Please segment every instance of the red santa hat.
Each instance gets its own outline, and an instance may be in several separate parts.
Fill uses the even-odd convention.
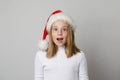
[[[73,31],[74,31],[75,27],[74,23],[73,22],[73,21],[70,16],[67,15],[60,10],[55,10],[57,11],[52,12],[50,16],[49,16],[45,25],[42,39],[39,43],[38,45],[41,51],[42,49],[43,51],[47,50],[48,46],[49,39],[47,39],[47,35],[49,38],[48,34],[51,28],[51,26],[55,21],[59,20],[63,20],[67,22],[69,24]]]

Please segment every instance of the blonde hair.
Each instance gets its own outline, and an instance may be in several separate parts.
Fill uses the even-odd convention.
[[[79,47],[78,49],[75,43],[75,40],[74,31],[73,31],[71,26],[69,24],[68,29],[68,31],[67,40],[65,44],[65,50],[67,58],[74,56],[72,55],[79,53],[77,52],[81,52],[80,51]],[[49,45],[47,51],[46,57],[49,58],[51,58],[55,56],[57,52],[58,48],[56,44],[53,42],[52,35],[52,25],[49,33],[50,38],[49,36]]]

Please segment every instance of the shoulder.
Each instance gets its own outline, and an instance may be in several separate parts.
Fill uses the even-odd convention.
[[[85,56],[85,53],[82,51],[81,51],[76,54],[80,57]]]
[[[44,51],[39,50],[39,51],[36,52],[35,57],[44,58],[46,56],[46,52]]]
[[[79,52],[75,55],[73,56],[80,60],[83,60],[81,59],[85,58],[85,53],[82,51]]]

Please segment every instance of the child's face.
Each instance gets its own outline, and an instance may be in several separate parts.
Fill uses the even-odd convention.
[[[55,22],[52,24],[52,35],[53,41],[57,46],[61,46],[65,45],[67,39],[68,31],[68,26],[69,26],[66,22],[62,20],[59,20]]]

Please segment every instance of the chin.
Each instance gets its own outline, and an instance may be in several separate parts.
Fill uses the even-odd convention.
[[[58,46],[64,46],[66,44],[55,44]]]

